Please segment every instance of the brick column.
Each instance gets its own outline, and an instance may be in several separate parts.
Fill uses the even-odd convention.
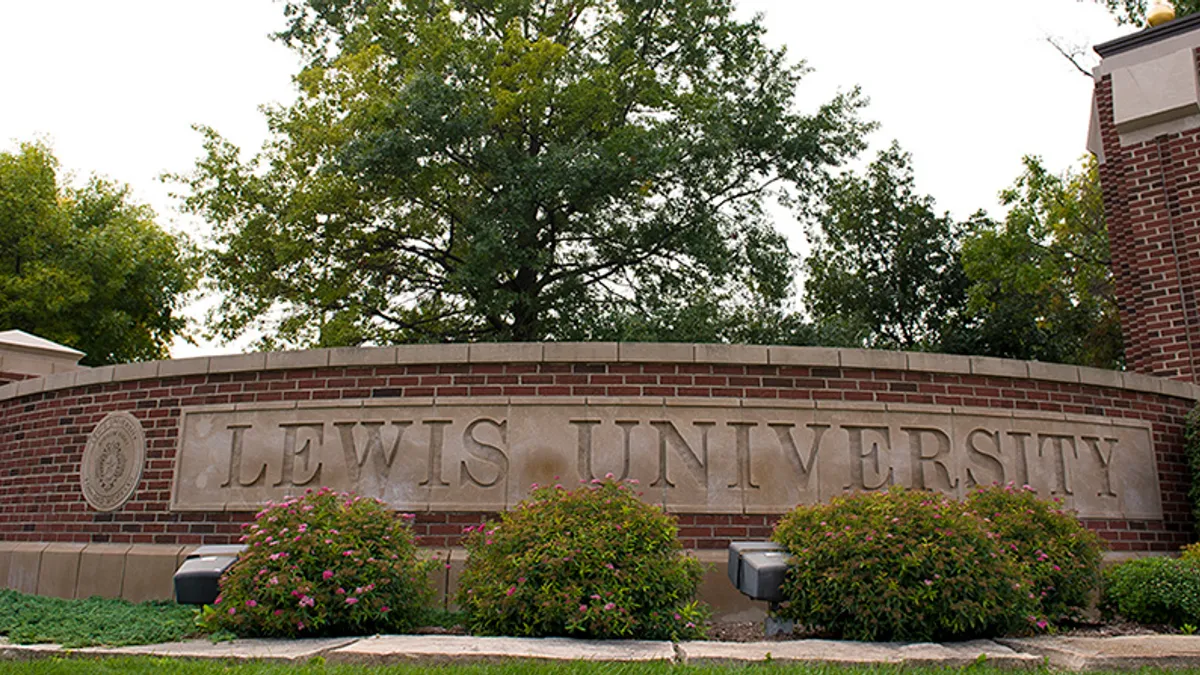
[[[1200,53],[1200,15],[1194,15],[1096,47],[1103,59],[1095,71],[1095,88],[1089,148],[1100,160],[1100,174],[1127,365],[1132,371],[1200,383],[1200,207],[1200,81],[1197,76]]]

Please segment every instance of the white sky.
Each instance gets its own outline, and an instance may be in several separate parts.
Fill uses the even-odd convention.
[[[1000,216],[995,195],[1018,175],[1023,154],[1039,154],[1055,172],[1068,168],[1084,153],[1092,84],[1044,41],[1048,35],[1089,48],[1086,58],[1095,63],[1089,46],[1131,31],[1117,26],[1106,12],[1087,0],[738,0],[740,12],[764,14],[769,40],[816,70],[801,84],[800,102],[809,111],[838,91],[859,85],[872,101],[865,115],[881,125],[872,137],[872,154],[895,139],[913,155],[918,189],[935,197],[940,208],[962,218],[981,208]],[[201,152],[200,138],[190,125],[209,124],[245,150],[255,150],[266,137],[259,105],[291,100],[296,58],[267,36],[283,26],[282,5],[270,0],[0,0],[0,150],[14,150],[19,142],[40,138],[50,143],[64,168],[81,177],[95,172],[131,185],[138,199],[153,205],[164,225],[198,234],[200,225],[180,217],[160,174],[187,171]],[[178,345],[175,356],[238,351],[238,346]],[[801,227],[792,221],[777,224],[801,246]]]

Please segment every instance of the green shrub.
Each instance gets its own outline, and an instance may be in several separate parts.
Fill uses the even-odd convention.
[[[1106,616],[1119,616],[1132,621],[1149,624],[1194,625],[1200,624],[1200,560],[1155,557],[1128,561],[1105,570],[1101,608]]]
[[[939,494],[895,489],[835,498],[828,504],[798,507],[780,521],[772,538],[788,549],[794,561],[783,585],[787,602],[779,613],[809,627],[847,639],[918,641],[969,639],[1029,628],[1036,619],[1037,602],[1019,566],[1001,551],[997,538],[964,504]]]
[[[1181,548],[1180,558],[1187,560],[1200,560],[1200,542],[1195,542]]]
[[[1185,417],[1184,434],[1184,452],[1190,471],[1189,499],[1192,506],[1194,520],[1200,526],[1200,405],[1196,405]]]
[[[228,630],[240,635],[269,636],[357,635],[410,630],[420,621],[433,596],[427,580],[430,563],[419,561],[408,517],[390,512],[382,502],[324,489],[266,507],[256,517],[243,538],[248,548],[219,583],[221,592],[216,605],[204,608],[203,623],[209,631]]]
[[[707,610],[693,600],[702,572],[699,562],[683,553],[674,519],[638,499],[630,487],[609,477],[569,491],[560,486],[535,488],[530,498],[502,516],[499,522],[471,528],[465,543],[469,556],[461,578],[458,600],[466,616],[467,628],[478,634],[526,636],[562,636],[606,638],[675,639],[700,637]]]
[[[1087,607],[1091,593],[1099,588],[1103,545],[1099,537],[1084,527],[1074,515],[1058,508],[1056,500],[1052,503],[1037,498],[1031,488],[1010,485],[982,488],[969,495],[966,505],[988,523],[988,527],[999,536],[1002,549],[1022,567],[1024,576],[1032,582],[1032,589],[1040,602],[1040,613],[1052,623],[1065,618],[1075,618]]]

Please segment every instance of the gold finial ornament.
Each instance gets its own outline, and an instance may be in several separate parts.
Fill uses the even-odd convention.
[[[1156,27],[1172,20],[1176,17],[1176,12],[1171,2],[1164,0],[1155,0],[1147,14],[1147,18],[1148,24],[1152,27]]]

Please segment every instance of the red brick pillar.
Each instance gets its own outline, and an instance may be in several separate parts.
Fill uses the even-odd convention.
[[[1127,366],[1132,371],[1200,383],[1200,183],[1200,80],[1197,75],[1200,55],[1200,15],[1194,15],[1096,47],[1103,59],[1097,69],[1089,148],[1098,158]]]

